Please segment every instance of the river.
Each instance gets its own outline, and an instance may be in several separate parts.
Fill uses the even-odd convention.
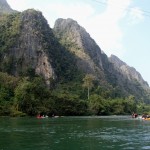
[[[130,116],[105,116],[101,117],[68,117],[52,118],[40,119],[27,117],[21,118],[0,117],[0,150],[107,150],[111,149],[118,150],[125,150],[136,149],[134,150],[150,149],[150,121],[145,121],[136,119],[132,119]]]

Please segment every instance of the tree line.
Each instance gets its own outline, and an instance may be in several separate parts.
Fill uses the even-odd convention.
[[[102,95],[96,93],[94,89],[96,88],[93,83],[94,78],[90,75],[86,75],[83,79],[81,83],[80,82],[58,83],[53,89],[49,89],[46,85],[43,79],[39,76],[33,78],[25,77],[19,78],[21,77],[15,77],[11,76],[6,73],[1,72],[0,75],[0,116],[34,116],[38,114],[45,114],[51,116],[54,114],[57,115],[69,115],[67,116],[76,115],[112,115],[131,114],[132,112],[147,113],[150,111],[150,107],[143,102],[137,103],[134,96],[130,96],[125,98],[117,97],[114,99],[110,98],[106,98]]]

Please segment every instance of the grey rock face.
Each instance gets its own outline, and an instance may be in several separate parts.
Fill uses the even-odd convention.
[[[0,0],[0,14],[10,13],[15,12],[12,8],[11,10],[11,8],[7,2],[6,0]]]
[[[96,76],[104,76],[102,71],[103,69],[102,58],[101,60],[102,54],[101,49],[99,48],[95,42],[86,31],[83,27],[82,27],[75,21],[69,18],[70,19],[60,19],[56,20],[55,24],[54,29],[53,28],[55,34],[62,44],[67,48],[73,53],[77,56],[77,62],[78,68],[87,73],[90,73]]]
[[[16,45],[12,50],[12,54],[19,62],[20,63],[16,63],[15,68],[17,68],[13,70],[16,70],[14,74],[17,75],[20,69],[21,70],[26,70],[29,68],[34,69],[36,74],[41,75],[44,77],[48,85],[49,83],[50,85],[50,78],[55,79],[55,74],[50,62],[51,61],[47,51],[46,50],[46,45],[44,45],[43,41],[44,35],[42,32],[42,28],[51,32],[52,34],[51,30],[48,25],[47,22],[42,15],[42,14],[43,13],[32,10],[28,10],[24,12],[21,15],[20,22],[21,20],[21,29],[18,41],[17,41]]]
[[[77,57],[77,64],[78,68],[86,73],[89,73],[94,75],[100,84],[110,89],[117,89],[121,91],[124,96],[128,96],[130,94],[136,95],[136,97],[140,97],[142,94],[144,90],[149,91],[149,87],[147,83],[143,80],[141,76],[134,68],[130,67],[125,63],[113,55],[109,58],[107,56],[99,47],[96,43],[90,36],[83,27],[82,27],[75,21],[71,19],[58,19],[55,24],[54,29],[53,29],[56,36],[62,45],[63,45]]]
[[[149,86],[147,82],[145,81],[144,80],[141,75],[137,70],[136,72],[136,69],[127,65],[126,63],[121,60],[116,56],[115,55],[111,55],[111,57],[109,59],[111,63],[113,63],[115,68],[129,80],[132,81],[136,81],[140,83],[142,87],[146,88],[144,89],[149,89]]]

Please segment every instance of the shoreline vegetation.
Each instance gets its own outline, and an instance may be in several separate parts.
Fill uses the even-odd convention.
[[[94,88],[93,86],[90,90],[89,100],[87,97],[87,90],[81,89],[83,88],[81,84],[77,85],[69,85],[66,83],[57,84],[57,87],[50,89],[46,87],[42,78],[37,76],[33,78],[17,78],[9,75],[5,73],[0,73],[0,116],[10,116],[14,117],[21,116],[36,116],[39,114],[51,116],[54,114],[57,116],[72,116],[95,115],[131,115],[133,111],[139,114],[149,114],[150,110],[150,105],[143,102],[137,101],[134,96],[130,96],[125,98],[117,97],[112,99],[108,97],[103,93],[99,94],[95,92]]]

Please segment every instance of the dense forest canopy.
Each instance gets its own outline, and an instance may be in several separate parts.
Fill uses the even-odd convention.
[[[98,94],[99,87],[94,87],[90,89],[90,95],[88,100],[87,95],[87,90],[83,86],[84,82],[78,83],[80,82],[64,83],[59,83],[55,88],[51,89],[47,88],[44,81],[41,77],[35,77],[31,79],[28,77],[20,78],[11,76],[6,73],[1,72],[0,75],[0,115],[2,116],[6,115],[13,116],[23,116],[27,115],[34,116],[40,113],[51,116],[54,114],[57,115],[111,115],[130,114],[133,112],[145,113],[149,111],[150,107],[142,102],[136,102],[134,96],[130,96],[126,98],[117,97],[113,99],[108,96],[109,91],[101,92],[101,94]]]

